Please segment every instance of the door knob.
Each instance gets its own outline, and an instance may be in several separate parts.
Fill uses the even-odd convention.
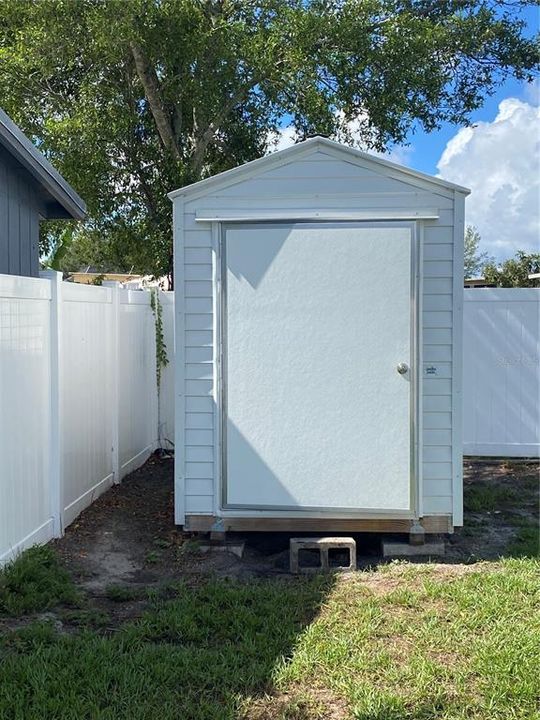
[[[400,362],[397,366],[397,372],[402,375],[403,375],[407,372],[409,368],[407,364],[404,362]]]

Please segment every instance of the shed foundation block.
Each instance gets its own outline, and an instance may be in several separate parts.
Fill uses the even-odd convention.
[[[431,541],[429,540],[419,545],[406,542],[386,541],[382,541],[382,549],[383,557],[388,558],[426,557],[431,556],[444,556],[445,552],[445,545],[444,541],[435,540]]]
[[[290,538],[290,572],[296,574],[305,574],[321,572],[340,571],[344,572],[356,570],[356,541],[351,537],[335,537],[311,538]],[[348,565],[334,565],[331,556],[332,551],[341,551],[348,552],[349,561]],[[319,562],[317,565],[305,564],[302,557],[302,551],[314,551],[313,554],[318,553]]]

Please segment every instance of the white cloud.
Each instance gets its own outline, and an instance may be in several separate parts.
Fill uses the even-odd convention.
[[[519,249],[538,252],[540,235],[540,134],[539,130],[540,108],[516,98],[507,98],[499,104],[498,114],[492,122],[479,122],[476,126],[459,130],[448,143],[437,165],[441,177],[470,188],[472,192],[466,202],[466,222],[477,226],[482,239],[482,248],[500,260],[511,256]]]

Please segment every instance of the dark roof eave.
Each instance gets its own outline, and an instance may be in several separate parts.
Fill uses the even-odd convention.
[[[86,204],[75,191],[23,133],[4,111],[0,109],[0,142],[9,152],[34,178],[54,201],[47,204],[46,215],[47,219],[66,217],[78,220],[83,220],[87,214]],[[60,211],[62,207],[65,214]]]

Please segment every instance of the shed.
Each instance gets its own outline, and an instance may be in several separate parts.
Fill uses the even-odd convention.
[[[323,138],[317,137],[170,193],[173,204],[175,261],[176,411],[175,522],[192,531],[258,530],[407,532],[420,521],[426,532],[448,532],[462,523],[462,330],[464,199],[469,190]]]
[[[0,108],[0,273],[38,277],[39,271],[39,223],[41,219],[83,219],[87,213],[85,203],[9,117]]]

